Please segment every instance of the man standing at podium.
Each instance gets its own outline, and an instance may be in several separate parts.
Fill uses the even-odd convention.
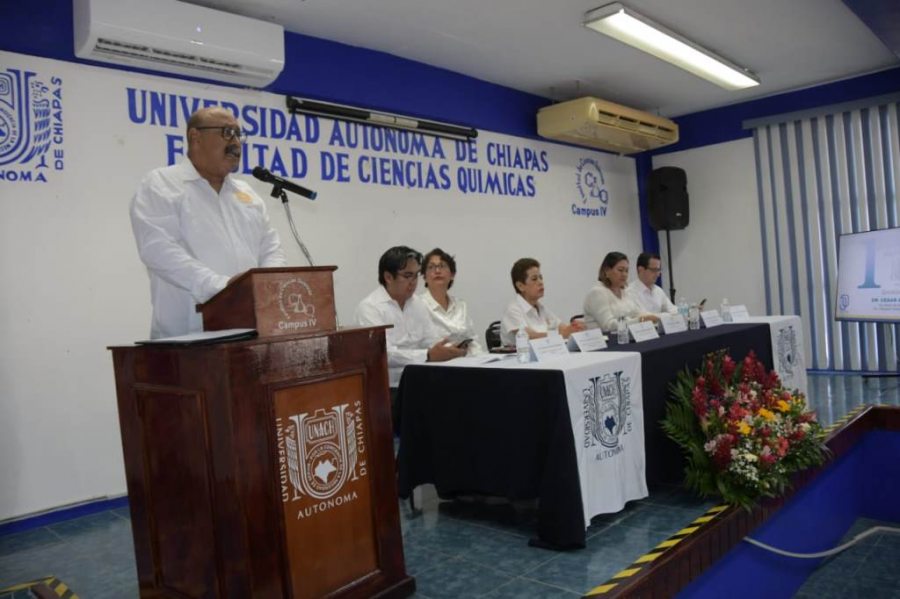
[[[153,309],[151,339],[202,331],[202,319],[195,309],[195,304],[204,302],[223,289],[232,278],[251,268],[284,266],[285,260],[277,233],[270,224],[264,202],[249,185],[233,176],[241,163],[242,143],[247,138],[233,114],[220,106],[197,110],[188,120],[186,133],[187,157],[178,164],[152,170],[141,182],[131,203],[130,216],[139,254],[149,273]]]

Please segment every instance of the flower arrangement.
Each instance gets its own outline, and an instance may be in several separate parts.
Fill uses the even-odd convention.
[[[777,373],[767,370],[752,352],[739,364],[723,351],[708,355],[704,365],[695,375],[685,369],[671,386],[674,399],[667,404],[667,414],[662,424],[664,431],[688,454],[684,485],[704,496],[720,495],[727,503],[748,508],[760,498],[781,496],[789,487],[791,474],[823,463],[829,450],[821,443],[822,431],[814,412],[807,410],[803,394],[783,388]]]

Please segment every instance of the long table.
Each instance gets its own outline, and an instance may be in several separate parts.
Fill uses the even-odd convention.
[[[585,522],[575,438],[565,380],[562,370],[478,368],[457,368],[428,365],[406,366],[397,395],[400,414],[400,447],[398,457],[399,495],[407,498],[416,486],[433,482],[439,496],[449,498],[458,494],[477,493],[515,499],[538,498],[538,542],[560,548],[585,546]],[[698,367],[707,353],[725,348],[738,360],[752,349],[768,368],[772,363],[769,327],[765,324],[733,324],[697,331],[689,331],[651,341],[609,349],[640,353],[646,477],[648,485],[679,482],[682,474],[682,454],[660,429],[659,422],[664,416],[669,384],[681,369]]]

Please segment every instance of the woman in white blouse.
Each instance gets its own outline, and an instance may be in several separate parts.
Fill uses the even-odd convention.
[[[628,323],[635,323],[641,321],[651,321],[655,323],[659,320],[655,315],[644,312],[624,291],[628,281],[629,263],[626,255],[620,252],[609,252],[604,259],[599,270],[598,282],[587,295],[583,305],[585,325],[589,328],[599,328],[607,332],[615,330],[619,318],[625,318]]]
[[[468,309],[466,302],[449,294],[457,272],[455,259],[440,248],[435,248],[424,257],[421,270],[425,283],[426,290],[420,297],[428,308],[434,325],[442,337],[460,341],[467,339],[472,339],[468,343],[468,355],[484,353]]]
[[[539,262],[532,258],[522,258],[515,262],[510,273],[513,286],[517,294],[507,307],[501,319],[501,340],[504,346],[514,346],[517,331],[524,327],[530,339],[546,337],[549,331],[556,330],[565,338],[575,331],[583,330],[584,326],[578,321],[566,325],[540,301],[544,295],[544,284]]]

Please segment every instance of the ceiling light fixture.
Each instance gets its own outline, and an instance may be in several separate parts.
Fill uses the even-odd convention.
[[[292,113],[303,113],[326,117],[338,120],[350,121],[391,128],[410,131],[432,136],[441,137],[464,141],[476,138],[478,134],[477,130],[473,128],[426,120],[386,113],[381,113],[344,105],[315,101],[287,96],[286,101],[288,110]]]
[[[586,12],[584,20],[584,26],[614,38],[677,66],[726,89],[732,90],[748,88],[760,84],[760,80],[754,73],[727,60],[656,23],[617,2]]]

